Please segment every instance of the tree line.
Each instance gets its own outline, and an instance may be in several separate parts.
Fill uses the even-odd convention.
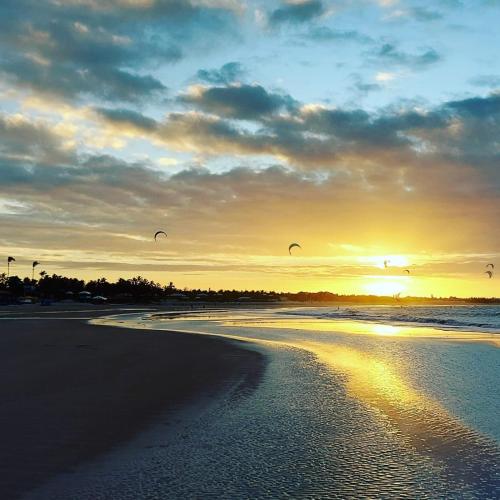
[[[80,292],[87,292],[91,297],[102,296],[114,302],[131,303],[129,302],[144,303],[171,299],[184,300],[200,300],[209,302],[256,301],[266,302],[273,301],[281,301],[305,303],[334,303],[339,302],[357,304],[383,304],[394,305],[459,303],[500,304],[500,298],[473,297],[469,298],[445,297],[410,297],[366,295],[343,295],[327,291],[290,293],[259,290],[229,290],[179,289],[171,282],[167,286],[139,276],[126,279],[120,278],[112,283],[104,278],[87,281],[55,274],[42,276],[38,279],[22,278],[4,273],[0,275],[0,294],[3,302],[12,302],[19,298],[28,296],[37,299],[63,300],[68,299],[78,300]]]

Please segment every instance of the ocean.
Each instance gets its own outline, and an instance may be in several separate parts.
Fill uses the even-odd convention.
[[[401,325],[430,326],[442,329],[454,330],[455,329],[472,331],[500,333],[500,305],[476,305],[470,306],[459,305],[455,306],[344,306],[321,308],[302,308],[296,311],[292,311],[288,313],[330,319],[349,319],[359,321],[364,321],[395,325]]]

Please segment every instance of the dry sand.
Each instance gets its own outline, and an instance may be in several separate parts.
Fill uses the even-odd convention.
[[[193,401],[203,396],[213,396],[228,384],[241,379],[252,385],[257,384],[266,363],[261,354],[244,348],[237,343],[215,338],[185,334],[123,329],[91,325],[77,316],[90,316],[88,311],[74,314],[75,319],[55,319],[69,316],[66,312],[46,314],[51,319],[0,319],[0,499],[16,498],[59,473],[71,471],[77,465],[98,455],[129,439],[159,416],[172,418],[176,410],[184,409]]]

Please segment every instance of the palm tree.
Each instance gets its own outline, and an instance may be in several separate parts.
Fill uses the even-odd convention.
[[[10,275],[10,264],[11,262],[15,262],[15,258],[11,256],[8,256],[7,261],[8,266],[8,270],[7,277],[11,276]]]
[[[37,261],[33,261],[32,266],[32,282],[34,279],[34,273],[35,267],[39,265],[40,263]]]

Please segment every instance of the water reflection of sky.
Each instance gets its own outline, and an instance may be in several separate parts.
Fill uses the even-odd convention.
[[[385,411],[407,410],[411,407],[414,413],[422,409],[434,415],[440,411],[457,418],[471,428],[500,441],[500,393],[498,387],[500,376],[500,352],[496,334],[436,330],[428,327],[400,326],[365,322],[306,317],[286,314],[282,311],[271,310],[219,311],[180,315],[151,316],[144,319],[131,315],[129,319],[138,319],[138,326],[142,327],[216,334],[244,339],[277,343],[307,349],[332,368],[346,375],[348,388],[359,398]],[[422,413],[419,418],[426,418]]]

